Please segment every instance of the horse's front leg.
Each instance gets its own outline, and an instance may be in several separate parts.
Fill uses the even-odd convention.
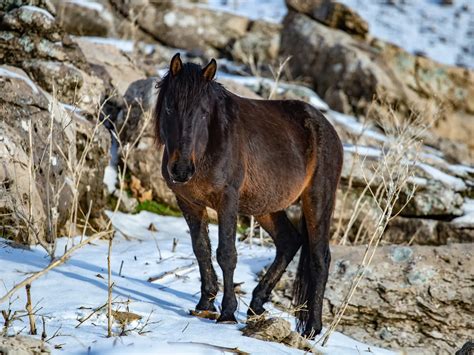
[[[213,267],[211,257],[211,245],[208,233],[208,217],[205,207],[192,204],[177,198],[179,207],[182,211],[186,221],[189,227],[192,240],[192,244],[194,253],[198,262],[201,279],[201,297],[199,302],[196,307],[196,310],[215,311],[214,300],[217,294],[218,290],[217,276]]]
[[[235,295],[233,278],[237,260],[237,254],[235,245],[236,235],[236,229],[238,210],[238,194],[236,190],[232,190],[224,193],[218,208],[219,234],[219,241],[217,251],[217,260],[223,272],[224,288],[224,292],[222,304],[222,312],[217,322],[226,322],[237,323],[234,313],[237,307],[237,300]]]

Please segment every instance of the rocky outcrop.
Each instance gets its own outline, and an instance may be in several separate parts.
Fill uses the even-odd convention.
[[[275,63],[279,55],[280,37],[281,25],[260,20],[252,22],[244,36],[235,40],[230,46],[230,54],[234,60],[248,65],[255,68],[261,68],[267,66],[271,63]]]
[[[5,94],[0,98],[0,115],[3,119],[1,134],[3,146],[2,198],[4,202],[2,208],[16,240],[29,244],[53,239],[70,217],[73,198],[76,188],[74,184],[80,178],[78,189],[79,202],[84,212],[91,208],[91,219],[100,218],[101,211],[105,204],[104,186],[102,180],[110,147],[110,136],[102,126],[94,130],[95,125],[78,114],[70,112],[55,98],[43,91],[20,69],[8,66],[0,66],[0,87]],[[81,163],[81,158],[86,148],[88,152]],[[81,175],[74,175],[79,173],[79,169],[83,170]]]
[[[124,95],[130,83],[145,78],[145,73],[133,63],[131,59],[124,53],[114,46],[106,44],[95,43],[79,37],[74,40],[83,52],[87,61],[91,66],[95,74],[105,82],[110,84],[111,90],[120,98]]]
[[[66,223],[70,220],[76,195],[80,219],[88,214],[93,226],[99,226],[106,200],[103,181],[104,169],[109,158],[110,136],[104,127],[96,122],[99,116],[98,105],[108,89],[99,77],[95,76],[82,52],[57,25],[55,18],[48,10],[51,4],[47,1],[26,2],[18,1],[0,2],[0,11],[4,11],[0,25],[0,59],[9,65],[0,65],[0,87],[3,94],[0,98],[0,107],[3,168],[1,175],[2,215],[2,225],[9,225],[11,229],[7,236],[28,244],[49,242],[65,231]],[[22,6],[24,2],[40,6]]]
[[[280,48],[282,56],[292,56],[289,66],[293,77],[305,78],[311,82],[317,92],[333,109],[348,113],[367,113],[374,96],[394,105],[406,118],[413,112],[422,111],[429,103],[442,107],[440,118],[433,126],[434,137],[439,137],[453,141],[460,147],[450,158],[455,161],[472,162],[474,147],[471,138],[474,134],[474,108],[471,98],[474,94],[474,73],[466,69],[442,65],[425,58],[414,56],[399,48],[379,40],[365,41],[338,30],[332,29],[301,13],[290,10],[284,21]],[[432,138],[429,143],[443,149],[440,139]],[[386,111],[376,105],[371,112],[382,114]]]
[[[318,21],[330,27],[342,30],[350,34],[359,36],[363,38],[368,33],[369,27],[366,21],[356,12],[344,4],[333,0],[286,0],[287,7],[295,11],[305,14]]]
[[[114,17],[110,8],[106,2],[83,1],[81,2],[58,0],[53,0],[54,6],[55,4],[59,24],[67,33],[80,36],[99,36],[104,37],[116,35]]]
[[[473,289],[474,265],[472,244],[452,244],[441,247],[413,246],[387,246],[379,248],[351,300],[339,325],[338,330],[359,340],[385,347],[405,350],[410,353],[425,354],[452,354],[473,336],[470,332],[474,325]],[[343,301],[349,286],[356,275],[365,250],[365,246],[355,247],[333,246],[330,272],[324,300],[324,322],[329,324]],[[274,301],[288,303],[284,298],[291,298],[293,282],[297,264],[294,260],[278,285]]]

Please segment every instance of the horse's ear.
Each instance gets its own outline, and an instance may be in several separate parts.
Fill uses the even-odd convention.
[[[173,57],[170,64],[170,71],[172,75],[172,76],[176,76],[182,68],[183,65],[181,60],[180,57],[180,53],[176,53]]]
[[[213,58],[208,64],[205,68],[202,69],[202,73],[205,79],[206,79],[209,81],[213,80],[217,70],[217,64],[215,59]]]

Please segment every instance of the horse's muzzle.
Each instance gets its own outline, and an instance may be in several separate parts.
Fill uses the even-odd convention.
[[[172,182],[178,184],[184,184],[188,182],[193,176],[195,172],[195,165],[191,162],[182,162],[178,161],[171,164],[171,167],[169,167],[169,172]]]

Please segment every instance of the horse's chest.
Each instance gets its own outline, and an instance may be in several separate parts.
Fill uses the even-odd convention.
[[[213,208],[217,208],[218,203],[220,199],[220,194],[216,188],[217,187],[210,184],[194,181],[190,181],[188,184],[180,186],[173,187],[173,191],[177,196],[181,196],[187,200],[199,205]]]

